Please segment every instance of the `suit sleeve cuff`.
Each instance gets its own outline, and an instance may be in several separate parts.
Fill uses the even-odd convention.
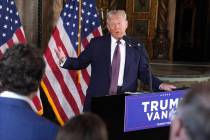
[[[63,67],[67,59],[66,57],[61,60],[60,61],[60,67]]]

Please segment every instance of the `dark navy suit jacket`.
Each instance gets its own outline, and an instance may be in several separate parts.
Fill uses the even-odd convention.
[[[66,61],[63,66],[63,68],[75,70],[86,68],[91,63],[91,76],[89,86],[87,90],[87,93],[83,110],[86,111],[90,109],[91,97],[96,96],[103,96],[108,94],[110,83],[110,79],[111,57],[111,35],[106,35],[108,36],[99,37],[92,39],[88,47],[82,52],[78,58],[68,57]],[[125,66],[123,83],[121,91],[126,92],[135,92],[137,89],[137,79],[140,79],[143,83],[149,84],[151,77],[153,85],[153,90],[158,90],[161,81],[152,75],[150,76],[149,72],[149,67],[147,54],[145,48],[142,44],[137,42],[133,43],[126,42],[126,51]]]
[[[59,127],[56,125],[47,120],[42,117],[38,116],[31,108],[28,103],[22,100],[9,98],[1,97],[0,98],[0,139],[3,140],[53,140],[56,138],[57,132]]]

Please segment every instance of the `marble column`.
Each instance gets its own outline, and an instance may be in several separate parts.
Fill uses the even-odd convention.
[[[25,34],[25,35],[27,42],[27,43],[36,44],[37,46],[38,36],[38,2],[37,0],[33,1],[25,0],[17,0],[15,1],[18,12],[20,16],[21,23],[22,23]]]

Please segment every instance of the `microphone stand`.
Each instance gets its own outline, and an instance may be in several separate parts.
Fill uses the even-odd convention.
[[[153,83],[152,79],[152,75],[150,61],[148,55],[149,54],[146,54],[148,58],[147,57],[148,61],[148,65],[149,77],[149,88],[150,92],[153,92],[153,88],[152,87]]]

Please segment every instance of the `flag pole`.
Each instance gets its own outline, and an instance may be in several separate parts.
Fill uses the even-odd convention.
[[[78,57],[80,55],[81,51],[81,27],[82,29],[81,25],[81,21],[82,13],[81,15],[82,11],[82,0],[79,0],[79,4],[78,9],[79,7],[78,12],[78,35],[77,33],[78,41],[78,46],[77,51]],[[78,70],[77,73],[77,80],[79,84],[80,82],[81,70]]]

